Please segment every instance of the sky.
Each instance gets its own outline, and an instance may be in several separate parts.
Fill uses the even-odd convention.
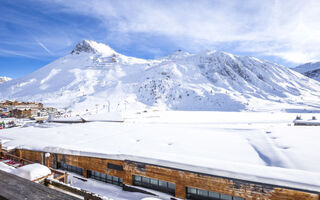
[[[292,68],[302,63],[320,61],[320,0],[314,0],[227,0],[124,0],[118,1],[108,0],[3,0],[0,3],[0,76],[8,76],[14,78],[18,78],[28,74],[40,68],[56,59],[69,53],[77,43],[85,39],[106,43],[118,52],[130,56],[149,59],[162,57],[179,49],[193,53],[209,49],[229,52],[238,55],[248,55],[275,62]]]

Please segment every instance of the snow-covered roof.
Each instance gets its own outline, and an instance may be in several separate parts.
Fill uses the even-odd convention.
[[[53,126],[45,129],[33,127],[9,129],[4,131],[0,136],[1,140],[6,140],[2,145],[5,149],[16,148],[22,148],[54,153],[68,154],[122,160],[127,160],[212,175],[263,183],[316,191],[320,191],[320,162],[318,154],[320,148],[318,144],[319,133],[318,127],[308,127],[288,126],[297,114],[283,113],[238,113],[216,112],[157,112],[143,114],[126,118],[126,123],[91,123]]]

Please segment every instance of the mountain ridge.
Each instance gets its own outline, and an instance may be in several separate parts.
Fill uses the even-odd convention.
[[[315,80],[320,81],[320,62],[310,62],[298,66],[292,69],[306,76]]]
[[[195,110],[240,111],[247,110],[252,111],[273,109],[277,110],[284,109],[318,109],[320,106],[317,100],[320,96],[320,83],[310,79],[281,65],[247,56],[238,56],[219,51],[205,51],[195,54],[179,51],[158,59],[148,60],[126,56],[118,53],[107,45],[91,41],[85,40],[76,45],[71,53],[54,61],[40,69],[22,78],[0,85],[0,96],[2,100],[10,99],[39,101],[51,106],[78,111],[100,109],[108,107],[115,111],[150,109]]]

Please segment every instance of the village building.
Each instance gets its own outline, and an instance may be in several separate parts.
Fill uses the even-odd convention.
[[[44,117],[48,117],[50,113],[56,113],[57,109],[56,108],[48,107],[44,107],[42,103],[26,102],[10,101],[6,101],[2,103],[0,103],[0,115],[5,117],[6,116],[16,118],[29,118]]]
[[[14,109],[9,112],[10,113],[9,116],[15,118],[29,118],[33,116],[34,114],[35,116],[36,110],[26,109],[22,110],[18,109]]]

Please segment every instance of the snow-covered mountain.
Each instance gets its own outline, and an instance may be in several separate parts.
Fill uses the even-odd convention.
[[[308,63],[301,65],[300,65],[293,69],[294,70],[301,73],[306,76],[310,78],[314,79],[318,81],[320,81],[320,62],[314,62],[312,63]]]
[[[8,81],[13,80],[11,78],[7,77],[0,77],[0,84]]]
[[[0,99],[14,99],[28,101],[39,101],[51,106],[81,111],[82,110],[107,109],[121,111],[153,108],[154,109],[194,110],[218,110],[225,111],[258,110],[319,108],[320,83],[304,76],[286,67],[256,58],[236,56],[228,53],[216,51],[205,51],[195,54],[179,51],[160,59],[147,60],[121,55],[107,45],[86,40],[76,45],[71,53],[22,78],[5,83],[0,86]]]

